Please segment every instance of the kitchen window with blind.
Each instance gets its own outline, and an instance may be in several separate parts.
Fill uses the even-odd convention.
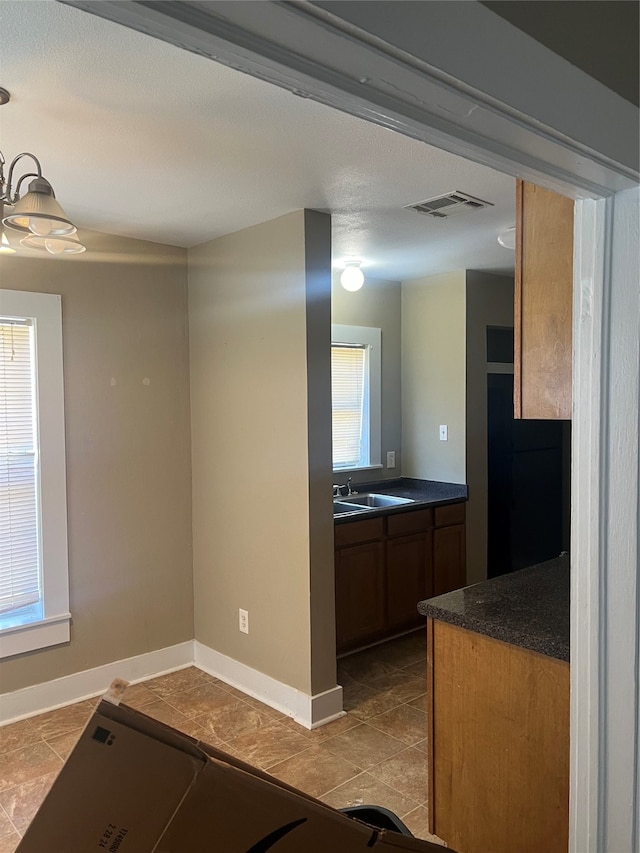
[[[59,295],[0,290],[0,658],[69,641],[69,615],[64,411],[61,299]]]
[[[333,325],[331,350],[333,471],[352,470],[380,467],[381,397],[381,330],[376,328],[339,325]]]

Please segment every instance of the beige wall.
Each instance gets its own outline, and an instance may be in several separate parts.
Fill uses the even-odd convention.
[[[189,251],[189,292],[193,482],[195,637],[202,643],[307,694],[335,687],[335,659],[331,493],[329,346],[330,334],[330,234],[327,215],[298,211],[280,218],[209,242]],[[238,608],[249,610],[249,636],[238,631]],[[323,423],[308,430],[309,414],[315,410]],[[312,632],[318,644],[312,670]],[[309,345],[311,370],[306,370]],[[314,616],[309,600],[313,588]],[[308,265],[318,264],[314,274]]]
[[[326,344],[330,339],[331,309],[331,216],[313,211],[304,211],[306,315],[307,395],[309,496],[310,609],[311,627],[311,693],[315,695],[336,686],[334,554],[332,500],[331,377],[330,349]]]
[[[402,466],[401,357],[401,287],[399,282],[367,278],[362,290],[348,293],[339,283],[339,276],[334,276],[332,287],[332,323],[380,328],[382,335],[381,402],[382,419],[381,430],[381,459],[384,467],[369,472],[358,471],[353,474],[354,483],[401,477]],[[396,468],[386,469],[386,451],[396,451]]]
[[[467,481],[469,489],[466,522],[467,544],[467,582],[473,583],[485,580],[487,575],[487,491],[488,487],[487,458],[487,363],[486,334],[487,326],[513,327],[514,295],[514,282],[512,277],[496,275],[477,271],[466,271],[467,356],[466,361],[467,382],[466,422],[467,440]]]
[[[402,472],[404,476],[457,483],[466,483],[465,458],[465,429],[466,313],[465,309],[466,289],[465,272],[461,270],[402,283],[402,437],[403,459]],[[439,427],[442,423],[448,425],[448,442],[439,441]]]
[[[0,665],[0,690],[8,692],[117,660],[167,647],[193,638],[188,353],[186,299],[186,251],[172,247],[86,232],[81,235],[89,250],[85,255],[64,259],[0,256],[0,284],[3,288],[62,294],[63,322],[71,628],[71,643],[4,660]]]

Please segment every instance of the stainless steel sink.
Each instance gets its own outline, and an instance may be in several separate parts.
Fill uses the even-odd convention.
[[[354,512],[366,510],[368,507],[360,504],[348,503],[334,499],[333,504],[333,515],[341,514],[349,512]]]
[[[367,508],[382,507],[388,507],[412,503],[415,502],[411,499],[393,496],[370,493],[364,493],[341,498],[340,502],[344,504],[357,505]]]

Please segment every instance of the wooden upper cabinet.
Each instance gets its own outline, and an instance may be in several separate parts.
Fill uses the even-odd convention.
[[[533,419],[570,419],[572,403],[572,300],[573,278],[573,201],[536,185],[518,180],[516,200],[516,255],[514,335],[515,339],[514,366],[514,413],[516,418]]]

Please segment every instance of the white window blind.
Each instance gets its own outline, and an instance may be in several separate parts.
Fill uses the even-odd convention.
[[[355,466],[361,463],[363,451],[366,351],[365,346],[360,345],[332,344],[332,416],[333,468]]]
[[[41,594],[39,543],[37,445],[35,377],[33,326],[29,320],[3,320],[0,316],[0,613],[6,613],[39,601]]]

